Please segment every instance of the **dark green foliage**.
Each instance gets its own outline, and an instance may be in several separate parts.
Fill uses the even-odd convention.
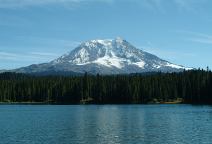
[[[181,97],[185,103],[202,104],[212,104],[212,74],[210,70],[205,71],[201,70],[195,70],[193,71],[187,71],[180,73],[156,73],[145,75],[134,74],[132,75],[125,75],[103,76],[100,75],[92,76],[85,73],[84,76],[42,76],[30,76],[22,74],[8,73],[0,74],[0,102],[41,102],[50,103],[73,104],[85,103],[108,104],[122,104],[141,103],[143,104],[156,101],[161,102],[174,100]]]

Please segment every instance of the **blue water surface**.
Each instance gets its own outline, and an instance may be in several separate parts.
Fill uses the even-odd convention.
[[[174,105],[70,105],[0,105],[0,143],[3,144],[212,144],[212,106]]]

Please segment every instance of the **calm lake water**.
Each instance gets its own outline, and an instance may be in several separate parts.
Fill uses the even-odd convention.
[[[208,106],[176,105],[90,105],[68,106],[46,105],[0,105],[0,143],[3,144],[88,144],[157,144],[212,144],[212,107]]]

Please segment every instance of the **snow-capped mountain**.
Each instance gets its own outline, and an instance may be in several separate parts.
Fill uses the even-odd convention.
[[[97,40],[93,40],[85,42],[80,45],[72,51],[48,63],[41,64],[37,65],[33,65],[15,70],[15,71],[19,72],[30,73],[36,73],[53,71],[57,72],[67,72],[82,73],[87,72],[93,74],[98,74],[96,73],[105,74],[118,74],[131,73],[154,72],[158,71],[165,72],[177,72],[181,71],[185,69],[187,70],[192,69],[177,65],[161,59],[156,56],[138,49],[125,40],[119,37],[115,39]]]

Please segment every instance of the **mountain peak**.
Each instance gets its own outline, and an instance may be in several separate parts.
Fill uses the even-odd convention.
[[[104,45],[108,45],[110,43],[114,43],[112,42],[119,43],[123,43],[125,40],[124,39],[120,37],[116,37],[115,39],[96,39],[87,41],[81,44],[87,45],[100,44]]]
[[[84,42],[77,47],[72,51],[44,65],[38,65],[28,68],[28,71],[38,71],[43,70],[44,72],[46,68],[47,70],[66,71],[70,71],[80,73],[88,72],[94,74],[98,73],[103,74],[115,74],[132,73],[151,72],[155,72],[159,71],[164,72],[176,72],[181,71],[188,68],[178,65],[169,62],[161,59],[156,56],[141,50],[137,48],[122,38],[118,37],[114,39],[100,39],[92,40]],[[22,70],[22,72],[26,69]]]
[[[121,43],[125,40],[124,39],[120,37],[117,37],[113,40],[120,43]]]

